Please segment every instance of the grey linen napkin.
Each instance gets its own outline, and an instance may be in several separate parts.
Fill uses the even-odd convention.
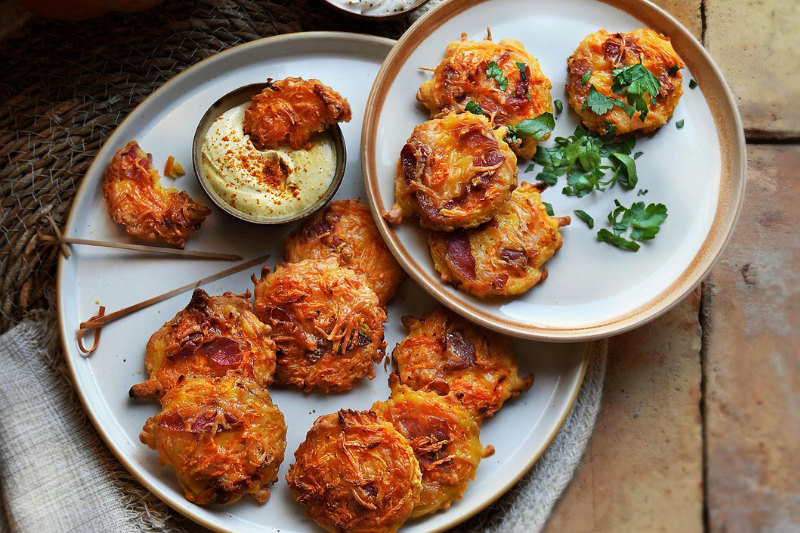
[[[23,322],[0,337],[0,411],[3,415],[0,430],[0,486],[3,508],[0,514],[0,531],[27,533],[96,532],[162,532],[177,533],[206,531],[171,510],[137,482],[112,455],[87,418],[71,384],[58,342],[57,328],[51,318]],[[543,456],[517,486],[488,509],[454,530],[472,533],[480,531],[534,533],[541,531],[556,501],[572,478],[593,428],[599,407],[605,370],[607,342],[597,342],[582,389],[563,427]]]

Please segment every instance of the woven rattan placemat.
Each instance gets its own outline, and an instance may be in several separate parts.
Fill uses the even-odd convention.
[[[78,184],[107,137],[132,110],[165,81],[200,60],[238,44],[273,35],[303,31],[328,30],[355,32],[398,38],[411,22],[405,19],[381,23],[359,21],[333,11],[319,0],[201,0],[193,1],[170,1],[141,14],[112,14],[83,23],[65,23],[31,20],[9,37],[0,38],[0,144],[0,333],[4,333],[33,310],[55,309],[56,251],[38,244],[33,223],[47,213],[63,226]],[[517,497],[519,487],[453,531],[474,533],[486,529]],[[147,492],[141,498],[149,512],[169,520],[171,531],[198,531],[202,530]],[[572,476],[572,466],[568,472],[546,472],[534,477],[526,497],[539,492],[537,483],[563,477],[548,505],[534,505],[546,518],[553,501]],[[598,381],[592,389],[597,397],[585,401],[594,406],[587,428],[593,425],[602,385],[602,369],[591,373]],[[583,449],[588,435],[585,431],[579,444],[567,442],[554,456]],[[544,469],[564,466],[557,460],[540,462]],[[573,428],[565,433],[567,441],[581,432]],[[126,472],[124,482],[138,486]],[[52,313],[35,313],[44,317]]]
[[[379,23],[364,22],[336,13],[319,0],[204,0],[167,2],[141,14],[112,14],[83,23],[64,23],[32,20],[0,44],[0,170],[0,333],[4,332],[31,310],[54,306],[55,250],[37,244],[33,224],[42,214],[49,214],[63,225],[77,187],[101,145],[123,118],[160,85],[189,66],[224,49],[262,37],[302,31],[329,30],[368,33],[397,39],[410,23],[406,20]]]
[[[163,83],[191,65],[224,49],[259,38],[286,33],[327,30],[372,34],[397,39],[411,23],[406,19],[378,23],[358,21],[334,11],[318,0],[203,0],[195,1],[170,1],[143,13],[110,15],[77,24],[32,19],[0,43],[0,140],[0,334],[6,331],[34,310],[55,308],[56,250],[38,243],[33,225],[40,216],[49,213],[61,226],[65,223],[77,186],[103,143],[125,116]],[[203,531],[147,494],[151,507],[168,516],[174,530]],[[492,508],[456,529],[463,532],[489,519]]]

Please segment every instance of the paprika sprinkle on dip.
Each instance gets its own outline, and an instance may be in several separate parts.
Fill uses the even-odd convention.
[[[203,147],[203,165],[207,180],[216,193],[234,208],[249,215],[263,217],[281,217],[302,211],[318,201],[331,184],[336,170],[336,156],[332,136],[327,132],[314,134],[312,148],[297,150],[284,146],[262,151],[255,148],[249,137],[243,132],[244,112],[248,103],[229,110],[213,122],[206,135]]]
[[[204,136],[202,151],[202,167],[208,184],[221,200],[243,214],[264,219],[282,219],[304,212],[320,201],[331,186],[337,173],[337,152],[334,134],[326,127],[340,121],[348,121],[351,116],[349,103],[336,92],[317,81],[288,78],[274,83],[269,79],[263,91],[247,102],[230,109],[213,121]]]

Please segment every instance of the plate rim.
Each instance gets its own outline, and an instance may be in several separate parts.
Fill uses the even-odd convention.
[[[700,248],[689,264],[672,283],[648,301],[627,313],[609,320],[577,326],[539,326],[493,315],[471,303],[471,297],[464,294],[454,296],[445,291],[445,285],[429,267],[420,265],[401,242],[394,228],[383,219],[377,204],[382,204],[377,167],[377,130],[387,94],[399,71],[410,55],[420,46],[430,33],[457,15],[489,0],[445,0],[425,14],[403,34],[382,65],[373,83],[367,103],[362,130],[362,168],[370,207],[380,232],[394,256],[412,278],[437,301],[469,320],[486,328],[515,337],[548,342],[567,342],[590,341],[620,334],[650,322],[673,308],[702,282],[720,258],[731,237],[742,208],[747,180],[747,152],[742,120],[732,92],[723,74],[710,54],[691,32],[667,11],[647,0],[593,0],[622,10],[646,26],[669,35],[673,43],[679,42],[684,62],[691,67],[692,74],[704,88],[703,95],[713,118],[720,142],[721,175],[718,198],[712,223]]]
[[[57,263],[56,290],[56,306],[60,340],[69,374],[84,411],[106,446],[131,475],[144,487],[170,508],[196,523],[218,533],[230,533],[229,529],[215,525],[199,515],[174,503],[170,495],[151,484],[135,463],[114,441],[99,418],[94,405],[90,403],[80,383],[68,346],[68,339],[72,337],[68,333],[62,310],[62,284],[65,258],[61,254]],[[137,116],[137,112],[164,87],[181,80],[184,74],[228,53],[246,47],[259,45],[271,40],[312,40],[330,38],[336,39],[349,38],[375,44],[387,44],[391,46],[390,54],[397,42],[393,39],[366,34],[334,31],[309,31],[275,35],[243,43],[219,52],[194,64],[167,80],[141,102],[121,121],[104,141],[83,177],[94,171],[104,151],[108,150],[123,125]],[[533,466],[548,448],[563,425],[573,406],[581,389],[595,343],[587,341],[584,356],[580,364],[576,384],[567,401],[567,407],[540,448],[531,458],[529,462],[480,505],[434,529],[429,533],[439,533],[467,520],[493,503],[514,486]],[[67,236],[71,230],[77,204],[74,200],[69,210],[63,232]],[[89,181],[82,179],[76,190],[74,199],[83,193]]]

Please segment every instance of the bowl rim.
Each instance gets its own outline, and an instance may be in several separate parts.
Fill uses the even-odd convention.
[[[421,287],[442,304],[472,322],[500,333],[516,337],[549,342],[573,342],[600,339],[628,331],[651,321],[669,311],[702,282],[719,259],[731,236],[742,207],[746,185],[747,154],[742,121],[732,93],[722,73],[709,53],[691,32],[669,13],[647,0],[596,0],[631,14],[645,26],[667,34],[701,86],[715,123],[720,142],[721,177],[718,200],[712,224],[699,250],[691,262],[675,280],[660,293],[627,313],[596,322],[564,327],[536,325],[495,315],[473,303],[473,299],[467,295],[452,296],[445,288],[445,284],[428,266],[417,263],[400,240],[395,229],[383,219],[384,205],[378,183],[376,137],[381,113],[389,90],[403,64],[431,33],[458,14],[487,0],[446,0],[421,17],[400,39],[384,62],[374,81],[367,104],[362,130],[362,166],[370,207],[379,230],[392,253],[404,269]]]
[[[205,112],[198,123],[192,141],[192,163],[196,178],[207,197],[221,210],[227,214],[243,221],[259,225],[285,225],[295,223],[311,217],[330,202],[342,183],[345,172],[347,159],[346,143],[338,123],[332,124],[324,131],[333,137],[336,161],[333,179],[323,195],[308,208],[290,216],[272,219],[248,214],[235,208],[220,198],[208,181],[202,162],[202,149],[206,134],[217,117],[249,100],[269,85],[270,81],[251,83],[232,90],[217,99]]]
[[[385,21],[397,19],[406,16],[410,14],[429,2],[431,0],[421,0],[412,6],[401,11],[386,14],[372,15],[350,11],[334,3],[330,0],[321,0],[323,3],[337,11],[361,20],[378,21]]]

